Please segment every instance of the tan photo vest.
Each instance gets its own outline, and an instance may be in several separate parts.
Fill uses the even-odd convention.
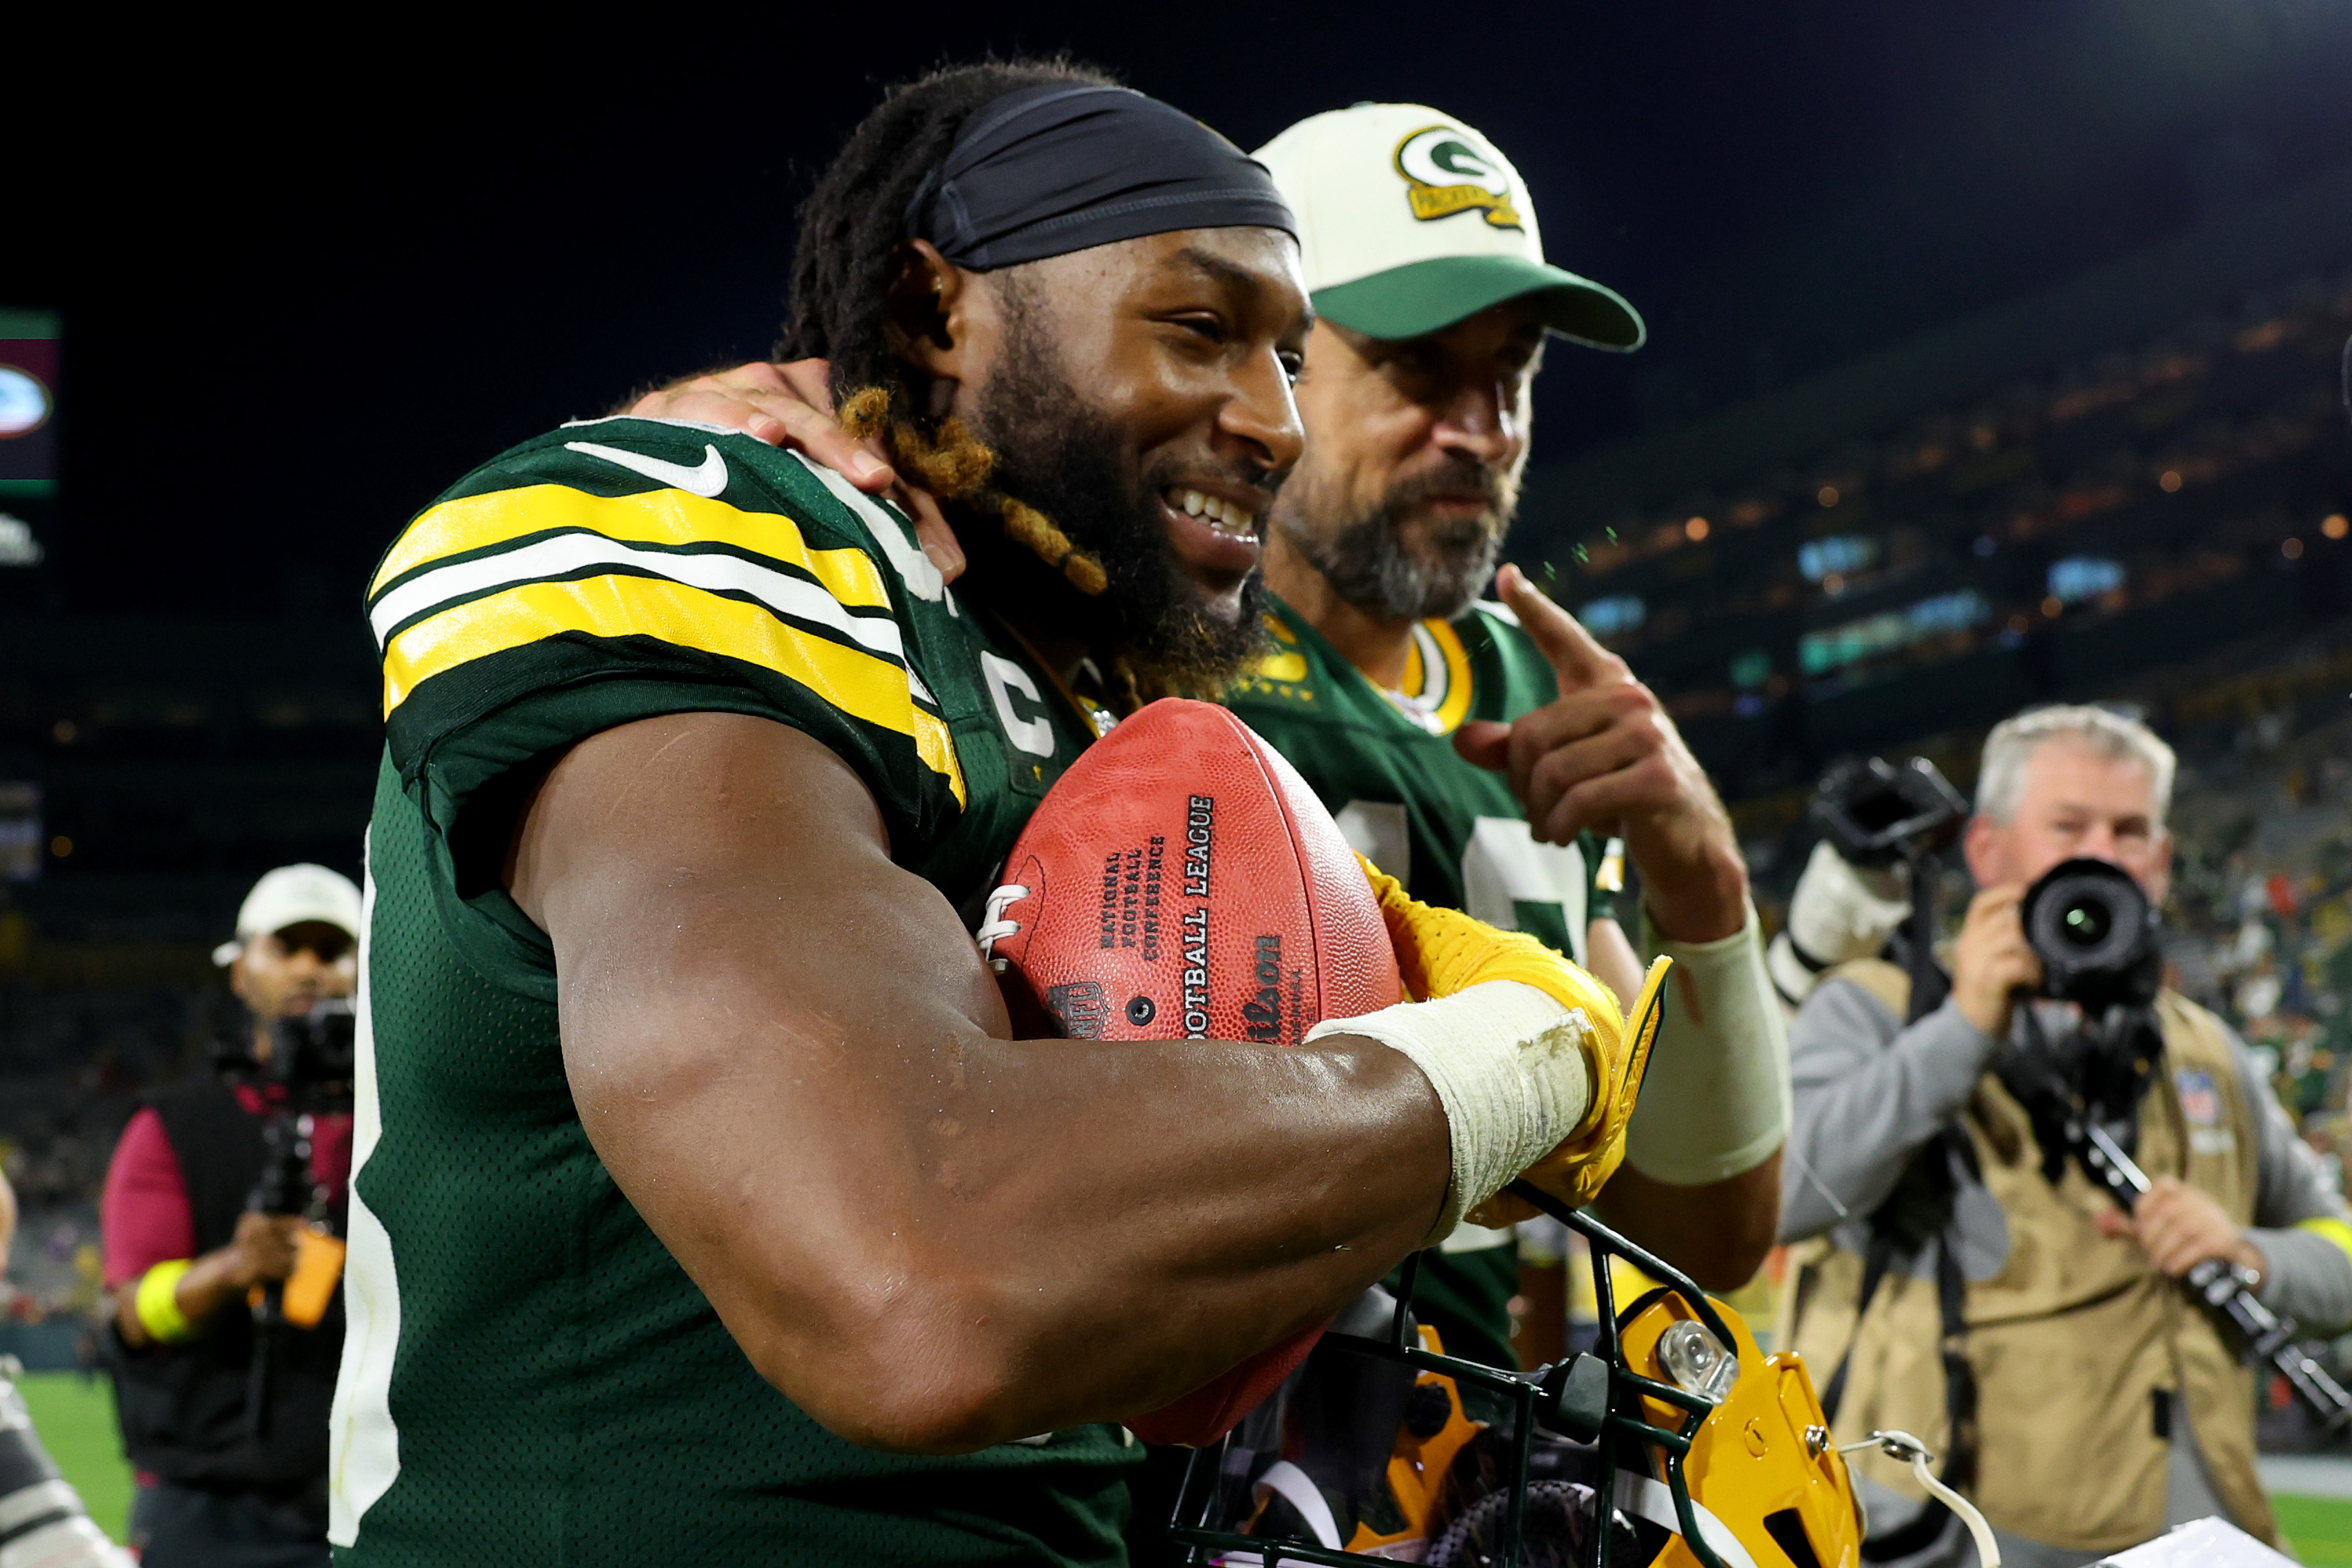
[[[1993,1278],[1967,1282],[1965,1354],[1978,1382],[1978,1465],[1972,1497],[1995,1526],[2038,1542],[2075,1550],[2112,1551],[2149,1540],[2165,1530],[2168,1445],[2158,1429],[2159,1400],[2177,1392],[2214,1490],[2240,1526],[2275,1545],[2277,1532],[2256,1472],[2253,1427],[2254,1377],[2214,1319],[2175,1281],[2157,1272],[2135,1240],[2102,1234],[2093,1217],[2116,1206],[2070,1159],[2057,1186],[2046,1181],[2029,1116],[1990,1072],[1981,1077],[1959,1119],[2008,1228],[2007,1260]],[[1852,1353],[1836,1433],[1845,1442],[1883,1427],[1912,1432],[1940,1456],[1949,1441],[1936,1281],[1889,1270],[1857,1331],[1855,1319],[1864,1260],[1821,1237],[1792,1246],[1777,1343],[1797,1350],[1825,1376]],[[2168,989],[2157,998],[2165,1051],[2141,1108],[2137,1160],[2150,1176],[2170,1175],[2212,1197],[2239,1227],[2251,1225],[2257,1191],[2257,1126],[2223,1028],[2212,1015]],[[1892,965],[1871,959],[1833,970],[1905,1017],[1908,977]],[[1874,1452],[1859,1458],[1861,1473],[1906,1496],[1923,1496],[1908,1468]]]

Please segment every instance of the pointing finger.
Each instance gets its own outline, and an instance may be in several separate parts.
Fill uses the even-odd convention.
[[[1506,565],[1497,577],[1497,589],[1505,604],[1514,612],[1521,625],[1552,665],[1563,691],[1622,676],[1624,664],[1596,640],[1577,621],[1539,589],[1516,565]]]

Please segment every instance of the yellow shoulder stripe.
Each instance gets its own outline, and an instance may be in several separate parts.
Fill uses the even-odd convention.
[[[857,548],[811,549],[795,521],[779,514],[746,511],[674,488],[616,497],[604,497],[550,483],[471,497],[436,507],[415,520],[394,547],[369,589],[372,596],[394,579],[428,562],[556,528],[581,528],[620,542],[672,546],[702,543],[724,544],[807,570],[844,605],[887,607],[889,601],[881,573],[870,556]]]
[[[919,706],[911,706],[918,756],[932,770],[944,776],[960,808],[969,805],[967,788],[953,746],[950,732],[944,720]]]
[[[1446,694],[1434,716],[1439,734],[1451,734],[1466,716],[1473,696],[1470,661],[1458,633],[1451,624],[1433,619],[1423,622],[1444,656],[1447,680]]]
[[[384,712],[387,718],[422,683],[476,660],[569,632],[610,638],[637,635],[740,661],[782,674],[843,713],[910,738],[925,764],[946,777],[960,805],[967,801],[966,786],[944,723],[913,703],[907,670],[893,662],[796,629],[762,607],[670,580],[623,573],[572,580],[523,584],[427,616],[394,636],[383,652]]]

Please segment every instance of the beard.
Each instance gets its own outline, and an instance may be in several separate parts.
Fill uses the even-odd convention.
[[[1274,510],[1273,524],[1308,563],[1327,578],[1342,601],[1385,619],[1452,620],[1465,612],[1491,581],[1517,497],[1517,476],[1489,466],[1456,460],[1432,475],[1398,483],[1367,512],[1319,529],[1309,520],[1318,510],[1315,484],[1293,479]],[[1414,512],[1433,496],[1481,496],[1487,509],[1475,518],[1427,524],[1413,541]]]
[[[995,454],[992,486],[1045,514],[1085,554],[1102,566],[1108,584],[1101,595],[1081,596],[1040,561],[1021,578],[1023,592],[1052,592],[1076,602],[1055,610],[1128,674],[1140,702],[1176,694],[1213,697],[1265,651],[1263,580],[1254,570],[1244,581],[1231,622],[1212,612],[1171,559],[1160,498],[1166,488],[1199,468],[1171,455],[1130,474],[1119,458],[1128,443],[1109,419],[1078,397],[1054,368],[1051,350],[1025,308],[1012,310],[1004,362],[980,393],[971,423],[973,434]]]

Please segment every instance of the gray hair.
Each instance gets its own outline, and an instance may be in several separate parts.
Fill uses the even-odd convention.
[[[2052,738],[2066,736],[2105,760],[2137,762],[2147,768],[2150,780],[2156,826],[2160,829],[2168,814],[2177,767],[2176,752],[2142,722],[2105,707],[2084,705],[2054,705],[2025,710],[1996,725],[1984,743],[1976,790],[1975,810],[1996,822],[2006,823],[2012,819],[2023,789],[2026,767],[2032,754]]]

